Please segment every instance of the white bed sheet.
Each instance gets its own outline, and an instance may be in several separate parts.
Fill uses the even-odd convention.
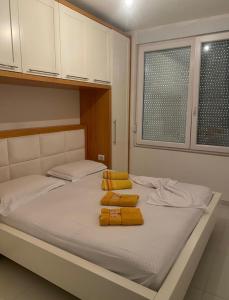
[[[134,184],[131,193],[138,193],[140,197],[139,206],[142,211],[145,222],[144,226],[122,227],[99,227],[98,217],[101,207],[99,202],[104,193],[101,189],[101,174],[97,173],[86,177],[75,183],[69,183],[38,198],[25,205],[18,208],[8,216],[0,218],[2,222],[59,247],[85,259],[137,282],[155,290],[159,289],[163,281],[204,211],[193,208],[181,208],[153,206],[146,203],[148,194],[152,193],[152,189]],[[179,183],[182,187],[194,193],[197,197],[201,197],[204,204],[208,204],[210,200],[202,191],[201,187],[187,184]],[[130,193],[127,189],[124,193]]]

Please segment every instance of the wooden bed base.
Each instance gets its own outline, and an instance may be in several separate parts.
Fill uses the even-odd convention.
[[[215,193],[208,207],[208,213],[203,215],[169,273],[162,286],[158,292],[151,290],[129,280],[114,273],[49,244],[4,224],[0,223],[0,253],[19,264],[44,278],[79,298],[85,300],[149,300],[182,300],[184,297],[193,275],[196,269],[215,224],[215,214],[216,208],[221,196],[219,193]]]

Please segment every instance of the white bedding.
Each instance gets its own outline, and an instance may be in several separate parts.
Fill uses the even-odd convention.
[[[204,186],[195,186],[195,189],[190,191],[186,186],[181,184],[177,181],[166,178],[159,178],[140,176],[131,176],[131,179],[136,183],[146,187],[150,187],[152,191],[148,196],[147,203],[152,205],[173,207],[182,208],[197,208],[202,210],[207,211],[206,199],[208,200],[211,193],[210,189]]]
[[[162,207],[147,204],[147,198],[152,189],[134,183],[132,193],[138,193],[140,197],[139,207],[141,208],[145,222],[144,226],[124,227],[99,227],[98,216],[101,208],[99,201],[104,194],[100,187],[101,183],[101,174],[97,173],[86,177],[75,183],[69,183],[38,198],[25,205],[18,208],[6,217],[2,217],[1,221],[5,223],[57,246],[112,271],[153,289],[158,290],[178,255],[203,213],[201,209],[191,208]],[[177,183],[183,188],[201,198],[204,205],[208,204],[211,197],[198,193],[199,186]],[[127,189],[124,193],[131,193]]]

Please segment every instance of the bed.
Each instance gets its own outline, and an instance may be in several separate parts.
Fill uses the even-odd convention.
[[[179,209],[151,206],[147,206],[144,197],[149,193],[149,189],[135,184],[133,191],[141,195],[140,205],[146,222],[143,226],[128,228],[102,228],[98,226],[99,200],[103,193],[100,188],[101,174],[97,173],[86,177],[79,182],[68,184],[40,197],[38,201],[33,201],[25,206],[20,207],[7,217],[2,217],[0,225],[0,253],[66,290],[81,299],[135,299],[178,300],[183,298],[214,226],[215,212],[221,194],[215,193],[208,204],[208,214],[203,214],[199,209]],[[36,171],[27,166],[34,160],[39,160],[37,173],[45,173],[49,167],[68,161],[82,159],[86,152],[84,139],[83,128],[76,128],[71,131],[67,129],[58,133],[49,133],[49,138],[44,134],[35,135],[30,141],[26,138],[27,146],[30,142],[29,153],[18,156],[15,164],[15,153],[22,152],[24,140],[18,138],[7,141],[8,149],[4,149],[9,163],[0,168],[9,168],[8,176],[19,177]],[[40,150],[36,155],[31,151],[33,143],[39,143]],[[27,168],[22,168],[21,164],[26,164]],[[190,184],[184,188],[194,188]],[[50,143],[50,138],[54,144],[54,148]],[[10,156],[14,155],[14,161]]]

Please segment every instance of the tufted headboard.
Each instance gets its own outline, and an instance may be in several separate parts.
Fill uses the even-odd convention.
[[[6,181],[15,178],[32,174],[45,174],[51,167],[78,160],[85,159],[86,151],[86,130],[84,126],[78,125],[69,125],[65,126],[60,126],[41,128],[23,129],[7,131],[0,131],[0,182]]]

